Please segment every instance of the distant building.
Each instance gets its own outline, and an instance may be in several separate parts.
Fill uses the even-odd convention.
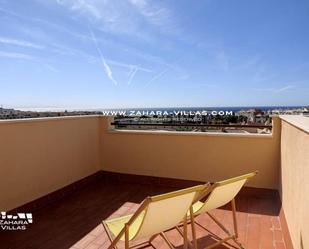
[[[247,123],[264,123],[268,119],[268,115],[265,115],[263,111],[259,109],[249,109],[245,110],[241,110],[235,114],[235,115],[239,117],[242,116],[247,118]]]

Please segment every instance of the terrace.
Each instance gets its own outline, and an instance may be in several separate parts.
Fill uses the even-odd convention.
[[[162,193],[208,181],[214,182],[259,169],[259,174],[243,188],[236,201],[239,226],[240,240],[246,248],[287,248],[303,249],[309,246],[308,204],[309,178],[309,160],[308,118],[292,116],[277,117],[273,119],[272,134],[224,134],[206,133],[115,130],[111,118],[100,116],[86,116],[82,117],[69,117],[0,121],[0,190],[0,210],[13,214],[17,212],[33,212],[33,222],[23,231],[0,231],[0,248],[31,248],[35,249],[54,248],[107,248],[109,244],[100,222],[104,219],[134,212],[145,196]],[[199,249],[214,241],[224,233],[206,216],[199,216],[200,221],[208,230],[199,228],[197,232]],[[227,227],[232,227],[231,207],[227,206],[213,211]],[[176,248],[182,248],[182,240],[175,230],[166,233]],[[162,239],[157,239],[153,242],[156,248],[168,248]],[[219,248],[237,248],[231,243]]]

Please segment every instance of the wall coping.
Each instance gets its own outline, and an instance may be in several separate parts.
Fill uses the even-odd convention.
[[[180,131],[182,132],[176,131],[163,131],[133,130],[123,130],[109,129],[107,132],[111,134],[130,134],[143,135],[141,134],[148,135],[161,135],[184,136],[196,136],[219,137],[226,137],[249,138],[273,138],[273,134],[263,134],[241,133],[235,133],[205,132],[194,132]],[[42,122],[52,121],[71,120],[78,119],[97,118],[101,118],[105,116],[99,115],[77,115],[75,116],[70,116],[50,117],[34,118],[12,119],[0,120],[0,124],[16,124],[21,123]],[[308,133],[309,131],[309,123],[308,125]]]
[[[176,131],[157,131],[137,130],[121,130],[111,129],[107,131],[107,132],[111,134],[126,134],[147,135],[159,135],[180,136],[196,136],[217,137],[235,137],[240,138],[238,137],[245,138],[273,138],[273,134],[254,134],[234,133],[224,133],[214,132],[210,133],[204,132],[192,132],[180,131],[182,132]]]
[[[102,117],[102,115],[77,115],[75,116],[69,116],[51,117],[33,118],[28,118],[12,119],[8,119],[0,120],[0,125],[3,124],[11,124],[20,123],[39,122],[54,121],[67,120],[80,119],[93,118]]]
[[[303,131],[309,134],[309,117],[306,117],[302,115],[280,115],[279,117],[284,121]]]

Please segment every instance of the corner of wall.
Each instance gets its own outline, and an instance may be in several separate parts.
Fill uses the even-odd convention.
[[[104,170],[104,163],[105,151],[104,147],[109,145],[104,144],[106,143],[106,142],[104,138],[107,134],[107,131],[113,129],[113,126],[110,124],[114,121],[114,117],[110,116],[100,116],[99,119],[99,160],[99,170]]]
[[[272,131],[272,135],[274,140],[275,146],[275,151],[277,166],[276,164],[277,172],[278,172],[276,182],[277,188],[279,192],[279,193],[281,197],[281,120],[279,116],[276,116],[272,117],[272,124],[273,128]]]

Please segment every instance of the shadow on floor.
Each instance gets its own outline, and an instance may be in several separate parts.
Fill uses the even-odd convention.
[[[101,180],[95,182],[48,206],[33,212],[33,224],[29,225],[25,231],[0,231],[0,248],[3,249],[50,249],[48,248],[67,249],[74,245],[102,223],[101,221],[115,214],[122,215],[129,211],[134,212],[134,209],[130,210],[128,206],[122,206],[125,203],[139,204],[147,196],[165,193],[176,189],[162,186],[145,185],[128,183],[108,183]],[[237,200],[237,209],[244,213],[274,216],[278,216],[280,206],[278,202],[270,198],[253,198],[240,196]],[[207,236],[199,240],[200,244],[208,243],[212,238]],[[231,207],[227,206],[221,210],[229,209]],[[87,248],[82,246],[79,248]]]

